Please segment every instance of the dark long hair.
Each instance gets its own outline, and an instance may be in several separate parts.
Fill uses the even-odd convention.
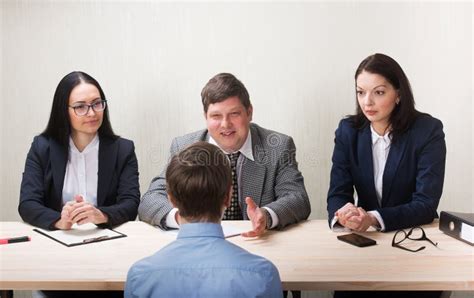
[[[416,110],[414,98],[409,81],[399,64],[392,58],[384,54],[376,53],[363,60],[358,67],[355,73],[355,83],[360,74],[364,71],[382,76],[398,91],[399,97],[399,102],[391,113],[389,120],[391,127],[390,135],[394,144],[400,136],[407,131],[421,113]],[[348,117],[352,120],[354,128],[361,129],[369,125],[370,121],[367,119],[359,105],[356,94],[356,114]]]
[[[71,125],[68,111],[69,99],[72,90],[78,85],[82,83],[86,83],[94,85],[99,91],[101,99],[105,100],[106,98],[104,93],[98,82],[92,76],[80,71],[75,71],[68,74],[59,82],[54,95],[49,121],[46,128],[42,134],[52,138],[62,145],[68,148],[69,144],[69,137],[71,133]],[[103,113],[103,121],[98,130],[99,137],[109,137],[113,139],[119,138],[114,134],[109,120],[108,111],[108,107],[107,105]]]

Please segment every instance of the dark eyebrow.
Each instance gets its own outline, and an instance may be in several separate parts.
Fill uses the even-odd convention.
[[[81,101],[75,101],[77,102],[73,103],[73,105],[80,104],[87,104],[87,102],[83,100],[79,100]],[[91,100],[90,103],[93,103],[99,100],[100,102],[101,98],[99,96],[98,98]]]
[[[387,88],[388,87],[384,84],[380,84],[382,85],[375,86],[373,89],[380,88],[378,87],[383,87]],[[366,90],[362,88],[363,87],[357,86],[355,87],[361,89]]]

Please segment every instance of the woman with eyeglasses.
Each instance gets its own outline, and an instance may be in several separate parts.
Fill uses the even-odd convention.
[[[442,192],[444,179],[446,153],[445,138],[441,121],[427,114],[417,111],[409,81],[399,64],[389,56],[382,54],[375,54],[368,57],[361,62],[355,73],[356,105],[356,114],[341,120],[335,134],[335,143],[327,202],[328,215],[330,228],[343,227],[356,231],[363,232],[372,226],[381,231],[390,231],[431,223],[437,216],[437,209]],[[334,297],[439,297],[439,292],[394,293],[380,292],[336,292]],[[356,192],[356,200],[354,194],[354,188]]]
[[[140,195],[138,177],[138,166],[133,142],[115,135],[109,120],[107,103],[104,92],[97,81],[86,73],[77,71],[68,74],[59,83],[55,92],[49,122],[43,133],[35,137],[27,157],[20,192],[19,213],[24,221],[40,228],[68,230],[75,224],[91,223],[101,227],[112,227],[136,218]]]

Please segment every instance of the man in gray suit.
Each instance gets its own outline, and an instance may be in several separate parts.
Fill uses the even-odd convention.
[[[251,122],[253,110],[246,87],[232,74],[222,73],[211,78],[201,92],[204,114],[207,125],[206,129],[175,138],[172,142],[170,151],[172,156],[193,143],[200,141],[205,141],[216,145],[228,155],[231,161],[233,176],[233,193],[230,207],[225,212],[224,219],[251,219],[253,230],[241,235],[249,237],[261,236],[267,229],[276,228],[280,229],[286,226],[308,218],[311,209],[302,174],[298,169],[295,154],[296,149],[292,138],[283,134],[263,128]],[[138,212],[141,220],[165,229],[178,227],[179,210],[173,208],[168,200],[166,192],[166,178],[164,171],[152,180],[149,190],[143,195]]]

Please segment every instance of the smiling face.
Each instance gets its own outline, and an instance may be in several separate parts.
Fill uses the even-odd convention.
[[[398,92],[383,76],[365,71],[364,71],[356,78],[356,89],[358,102],[361,109],[364,114],[371,123],[375,130],[381,135],[383,135],[388,127],[391,114],[399,100],[398,96]]]
[[[97,112],[90,107],[86,115],[82,116],[77,116],[72,107],[77,107],[85,104],[88,105],[92,104],[101,100],[99,90],[94,85],[86,83],[81,83],[72,89],[69,98],[69,107],[68,109],[71,127],[71,134],[73,135],[84,134],[94,136],[97,132],[103,121],[103,111]]]
[[[252,105],[247,110],[236,95],[216,103],[210,104],[205,115],[208,131],[219,147],[228,153],[234,152],[240,149],[246,141],[249,131],[250,123],[252,119]]]

